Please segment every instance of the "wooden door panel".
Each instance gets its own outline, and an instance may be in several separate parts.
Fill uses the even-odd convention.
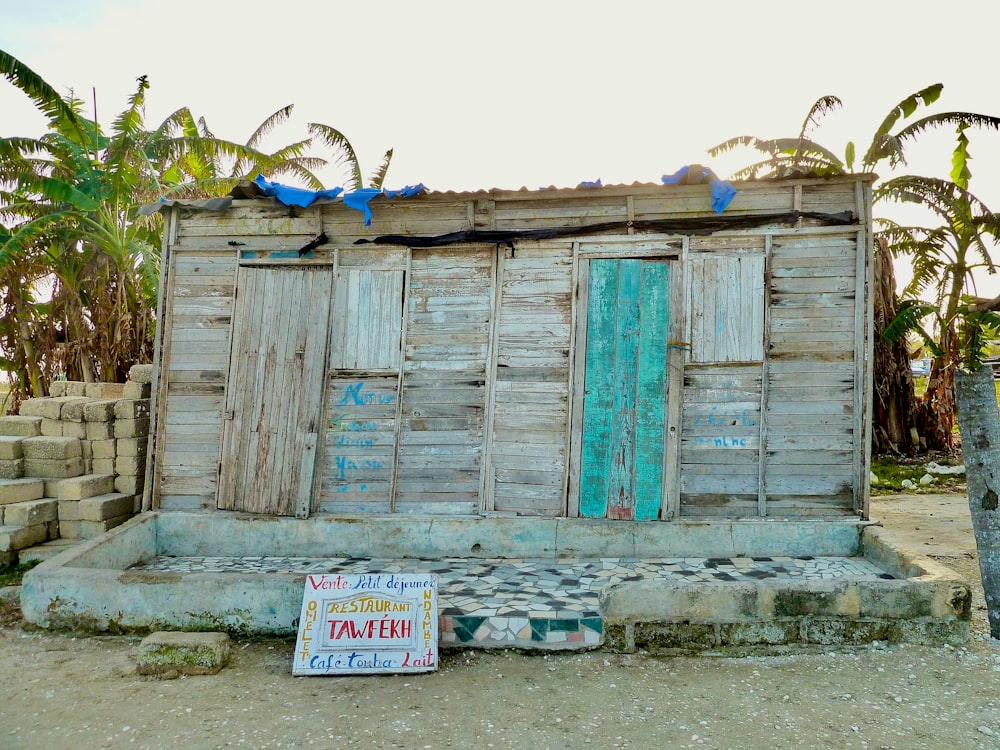
[[[644,521],[658,516],[663,490],[665,400],[667,389],[666,365],[669,315],[669,288],[668,263],[630,259],[594,259],[590,264],[587,321],[587,340],[580,492],[580,514],[586,517]]]
[[[221,509],[280,515],[305,515],[309,512],[317,442],[321,421],[332,276],[329,268],[244,267],[239,270],[238,292],[226,403],[227,421],[223,445],[218,505]]]

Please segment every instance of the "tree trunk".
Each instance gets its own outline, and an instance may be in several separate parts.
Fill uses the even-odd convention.
[[[956,411],[955,378],[956,367],[955,363],[959,361],[956,337],[944,330],[941,337],[941,345],[944,350],[944,356],[933,358],[928,380],[927,389],[919,403],[918,410],[918,429],[921,435],[926,441],[926,449],[951,452],[955,449],[954,432]]]
[[[962,439],[970,508],[988,612],[991,634],[994,639],[1000,639],[1000,512],[997,507],[1000,496],[1000,415],[991,367],[985,365],[973,373],[958,371],[955,382],[958,405],[958,420]]]
[[[904,337],[888,343],[881,336],[899,311],[894,270],[891,256],[883,240],[877,240],[875,246],[873,277],[874,336],[873,369],[873,452],[912,454],[920,450],[919,443],[914,444],[916,405],[909,355]]]

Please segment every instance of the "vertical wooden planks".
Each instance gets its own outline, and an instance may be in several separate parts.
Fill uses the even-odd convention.
[[[664,492],[665,433],[670,289],[667,262],[632,259],[599,259],[591,260],[587,334],[586,382],[581,460],[580,514],[585,516],[618,519],[651,519],[659,516]]]
[[[692,361],[697,363],[761,361],[762,356],[764,293],[764,255],[750,254],[717,257],[702,253],[691,258],[691,333]]]
[[[406,325],[405,358],[403,364],[401,419],[397,457],[394,509],[401,513],[474,514],[480,511],[481,472],[485,433],[486,372],[494,297],[495,248],[479,246],[413,250]]]
[[[488,456],[488,510],[523,515],[558,516],[565,514],[571,334],[574,258],[569,243],[524,243],[504,254],[498,271],[497,308],[494,333],[491,392],[487,423],[492,425]]]
[[[616,355],[614,361],[614,373],[612,407],[612,436],[608,509],[608,517],[615,519],[632,519],[634,511],[635,481],[637,356],[639,339],[639,292],[641,269],[639,260],[619,260],[617,306],[618,313],[615,330]]]
[[[315,449],[320,424],[327,353],[327,332],[332,276],[331,269],[322,266],[287,268],[272,266],[242,268],[227,402],[228,425],[224,441],[218,505],[222,509],[281,515],[306,514],[309,508],[309,493],[313,483],[314,460],[304,453]]]
[[[595,259],[590,262],[587,330],[586,373],[581,464],[580,514],[584,517],[603,518],[607,512],[609,485],[608,469],[611,455],[614,390],[614,362],[616,349],[618,270],[618,261],[609,259]]]
[[[640,287],[635,466],[635,520],[651,520],[658,516],[663,495],[665,423],[665,410],[668,393],[667,375],[670,289],[669,266],[666,261],[642,263]]]

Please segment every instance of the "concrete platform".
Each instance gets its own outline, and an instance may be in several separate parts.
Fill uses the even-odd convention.
[[[883,540],[879,529],[854,521],[814,522],[758,521],[680,522],[662,524],[514,518],[318,518],[302,521],[231,514],[165,512],[146,514],[40,564],[25,576],[21,597],[25,619],[39,627],[96,631],[223,630],[236,634],[293,634],[307,572],[431,572],[438,575],[441,647],[589,648],[702,650],[729,647],[768,647],[801,643],[860,643],[876,640],[961,644],[969,637],[969,585],[929,559],[897,550]]]

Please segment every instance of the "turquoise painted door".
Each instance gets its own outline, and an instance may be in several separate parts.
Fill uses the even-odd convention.
[[[648,520],[658,517],[663,492],[664,472],[664,430],[667,381],[667,339],[669,315],[669,285],[668,262],[636,259],[595,259],[590,262],[580,494],[580,515],[592,518]]]

